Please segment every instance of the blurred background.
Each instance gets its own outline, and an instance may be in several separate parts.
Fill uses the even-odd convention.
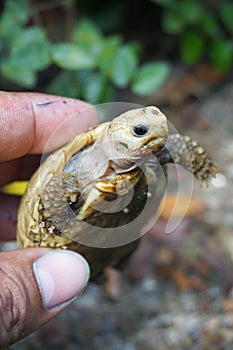
[[[218,3],[206,0],[166,0],[102,1],[50,0],[2,0],[1,5],[0,30],[0,45],[1,59],[0,63],[1,81],[1,88],[20,90],[37,90],[84,99],[93,103],[102,103],[117,98],[118,91],[127,90],[138,96],[147,96],[162,87],[171,72],[174,63],[186,67],[198,67],[200,75],[205,74],[209,84],[231,69],[233,54],[232,40],[233,28],[233,3],[225,0]]]
[[[210,185],[208,189],[195,186],[193,196],[183,221],[170,235],[165,235],[164,230],[176,200],[174,195],[168,196],[160,219],[144,238],[141,245],[132,258],[126,270],[122,274],[112,270],[107,271],[108,280],[103,287],[90,283],[85,293],[60,316],[26,339],[14,345],[11,349],[54,349],[58,347],[69,350],[77,349],[140,350],[189,349],[196,350],[232,350],[233,340],[233,120],[233,2],[229,0],[216,1],[206,0],[133,0],[129,1],[61,0],[1,0],[0,5],[0,89],[8,91],[38,91],[82,99],[94,104],[114,101],[131,102],[144,105],[157,105],[167,115],[170,122],[181,132],[199,140],[219,166],[222,172]],[[12,243],[5,243],[0,249],[12,248]],[[188,202],[184,195],[180,203],[180,208]],[[180,217],[179,207],[172,215]],[[169,177],[175,177],[171,169]]]

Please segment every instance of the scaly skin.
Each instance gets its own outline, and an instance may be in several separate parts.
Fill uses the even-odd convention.
[[[169,135],[166,143],[163,148],[155,153],[156,156],[161,164],[174,163],[180,164],[192,173],[200,183],[205,182],[208,187],[210,177],[215,177],[219,169],[208,154],[203,148],[197,141],[193,140],[188,136],[183,136],[179,134],[173,134]]]

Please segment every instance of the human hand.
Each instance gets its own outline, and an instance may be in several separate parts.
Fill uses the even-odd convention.
[[[57,251],[45,248],[27,248],[0,253],[0,349],[6,347],[31,333],[66,307],[83,288],[87,282],[89,274],[89,268],[87,262],[79,254],[69,251]],[[81,112],[90,106],[82,101],[67,98],[36,93],[16,93],[0,92],[0,187],[14,180],[21,180],[29,178],[39,164],[39,154],[43,152],[45,145],[55,128],[64,123],[63,133],[50,146],[54,149],[60,147],[73,135],[97,124],[97,115],[93,112],[85,114],[85,119],[79,118]],[[0,240],[9,240],[15,238],[16,229],[17,207],[20,199],[0,193]]]

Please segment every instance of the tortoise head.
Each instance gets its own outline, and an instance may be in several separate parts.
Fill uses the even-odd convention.
[[[163,147],[166,142],[168,135],[168,131],[167,120],[164,114],[157,108],[153,106],[131,110],[123,114],[116,118],[110,123],[108,131],[108,138],[117,153],[130,158],[140,158],[149,153],[157,150]]]

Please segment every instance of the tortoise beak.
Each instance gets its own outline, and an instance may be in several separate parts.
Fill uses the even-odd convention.
[[[153,151],[156,151],[154,150],[159,149],[164,146],[167,140],[167,137],[166,137],[162,136],[164,137],[153,138],[149,140],[145,146]]]

